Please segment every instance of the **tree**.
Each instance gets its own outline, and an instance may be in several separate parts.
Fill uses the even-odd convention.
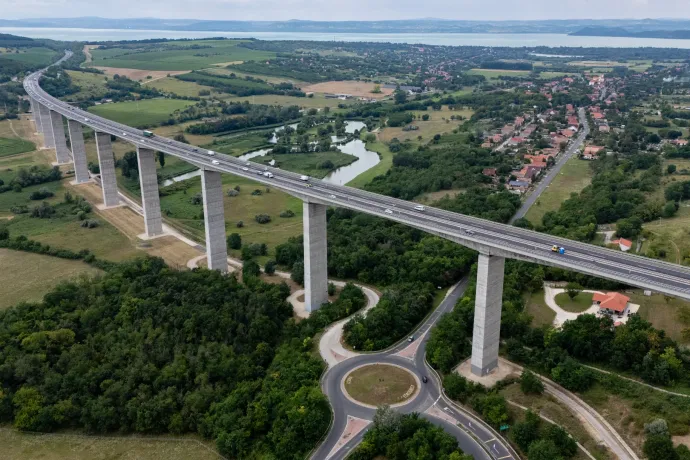
[[[528,394],[542,394],[544,390],[544,386],[542,382],[538,376],[532,372],[528,370],[524,370],[520,378],[520,387],[523,393]]]
[[[227,239],[227,243],[228,247],[232,249],[237,250],[241,249],[242,245],[242,243],[241,236],[237,233],[233,233],[229,235]]]
[[[667,167],[667,173],[670,175],[676,172],[677,168],[675,164],[669,164]]]
[[[529,447],[527,454],[528,460],[563,460],[563,458],[560,454],[559,450],[553,441],[541,439],[533,442]]]
[[[275,273],[276,267],[276,261],[274,260],[271,260],[267,261],[264,268],[264,272],[269,275],[271,275]]]
[[[428,121],[430,118],[429,114],[423,114],[422,116],[422,120],[424,121]]]
[[[292,268],[291,275],[291,279],[300,285],[304,285],[304,265],[302,261],[298,261],[300,262],[295,262]]]
[[[550,424],[543,430],[542,437],[545,439],[552,441],[556,446],[563,457],[568,458],[575,456],[578,450],[577,442],[562,428],[559,426]]]
[[[520,448],[522,450],[526,452],[531,444],[532,443],[539,438],[539,431],[541,423],[540,417],[530,410],[528,410],[525,417],[525,420],[515,424],[512,429],[512,436],[516,443]]]
[[[678,453],[674,448],[672,440],[669,434],[649,434],[646,439],[643,446],[643,451],[647,458],[657,460],[678,460]]]
[[[260,267],[257,262],[252,259],[248,259],[243,261],[243,279],[246,283],[249,278],[255,278],[259,276],[261,272]]]
[[[165,153],[161,151],[158,151],[157,154],[159,163],[162,169],[165,165]]]
[[[581,292],[583,288],[579,283],[573,282],[569,282],[566,286],[566,292],[568,296],[571,300],[578,296],[580,292]]]
[[[678,203],[673,201],[668,201],[664,206],[663,211],[662,209],[662,214],[664,218],[669,218],[673,217],[676,213],[678,209]]]
[[[408,101],[407,100],[407,94],[406,92],[401,90],[402,89],[397,89],[394,94],[394,98],[395,104],[403,104]]]

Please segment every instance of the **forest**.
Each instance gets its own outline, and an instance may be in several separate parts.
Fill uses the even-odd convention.
[[[24,303],[0,313],[0,420],[13,423],[19,430],[46,431],[80,426],[90,433],[123,432],[154,433],[177,433],[196,432],[216,440],[220,453],[234,459],[267,455],[277,458],[303,458],[329,426],[330,407],[317,386],[324,364],[311,356],[311,336],[330,322],[355,312],[366,303],[360,289],[348,285],[338,300],[297,325],[292,318],[292,308],[285,300],[290,291],[286,285],[266,284],[254,278],[240,283],[233,277],[206,270],[180,271],[169,269],[160,259],[145,258],[111,267],[101,278],[61,284],[37,304]]]

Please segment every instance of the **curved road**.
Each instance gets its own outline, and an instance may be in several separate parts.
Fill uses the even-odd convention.
[[[344,459],[362,439],[367,429],[363,429],[345,440],[342,439],[349,420],[358,419],[360,426],[372,420],[375,413],[375,409],[358,404],[347,397],[343,392],[341,385],[346,376],[357,367],[369,364],[391,364],[403,367],[413,373],[421,382],[423,375],[428,377],[428,383],[420,383],[420,391],[408,402],[395,408],[399,411],[405,413],[417,412],[456,437],[462,450],[477,459],[487,460],[498,459],[519,459],[508,444],[481,420],[457,407],[442,394],[442,386],[435,373],[427,364],[425,360],[427,342],[430,330],[444,313],[451,311],[468,286],[466,278],[453,287],[444,300],[414,332],[415,339],[412,343],[404,341],[383,352],[342,357],[343,360],[329,368],[322,379],[322,389],[331,403],[334,414],[333,424],[326,438],[313,454],[312,459]],[[332,362],[333,356],[323,356],[327,362]],[[324,347],[320,347],[321,353],[325,353]]]

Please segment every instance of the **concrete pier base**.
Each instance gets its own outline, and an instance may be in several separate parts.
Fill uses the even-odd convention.
[[[53,138],[50,111],[45,105],[38,104],[38,109],[39,115],[41,119],[41,124],[43,128],[44,144],[44,148],[55,148],[55,142]]]
[[[492,388],[500,381],[510,377],[518,377],[522,374],[520,368],[505,360],[499,359],[497,367],[487,374],[482,376],[477,375],[473,373],[470,359],[464,361],[454,369],[455,372],[461,375],[470,381],[480,384],[486,388]]]
[[[214,270],[218,270],[224,273],[228,273],[227,249],[223,200],[223,194],[221,178],[221,173],[215,171],[203,170],[201,175],[205,225],[206,249],[208,268]]]
[[[117,206],[119,205],[119,197],[117,187],[115,168],[115,163],[112,148],[110,134],[100,132],[96,132],[95,135],[99,164],[100,170],[101,185],[103,196],[103,207],[106,208]]]
[[[498,353],[500,337],[500,330],[505,259],[501,257],[485,255],[480,253],[478,263],[475,308],[474,323],[472,345],[471,372],[478,376],[483,376],[492,372],[498,365]]]
[[[311,312],[319,309],[322,304],[328,302],[327,257],[327,228],[326,213],[327,207],[324,205],[304,202],[303,207],[304,241],[304,274],[305,296],[305,310]]]
[[[42,133],[43,131],[41,123],[40,113],[39,112],[38,103],[32,98],[30,98],[30,104],[32,112],[32,118],[33,118],[37,133]]]
[[[152,237],[163,234],[161,211],[155,161],[155,153],[152,149],[138,147],[137,151],[140,185],[146,233],[147,236]]]
[[[50,111],[50,118],[53,136],[53,139],[56,152],[56,160],[55,164],[59,165],[71,163],[71,156],[68,148],[67,147],[64,128],[63,119],[62,115],[59,113],[54,111]]]
[[[74,163],[75,177],[75,183],[78,184],[89,182],[90,178],[85,150],[82,125],[78,122],[73,120],[68,120],[68,129],[72,151],[72,155]]]

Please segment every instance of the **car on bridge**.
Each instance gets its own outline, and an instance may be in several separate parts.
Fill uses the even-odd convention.
[[[560,247],[557,245],[553,245],[551,249],[552,252],[556,252],[560,254],[565,254],[565,248],[561,247]]]

